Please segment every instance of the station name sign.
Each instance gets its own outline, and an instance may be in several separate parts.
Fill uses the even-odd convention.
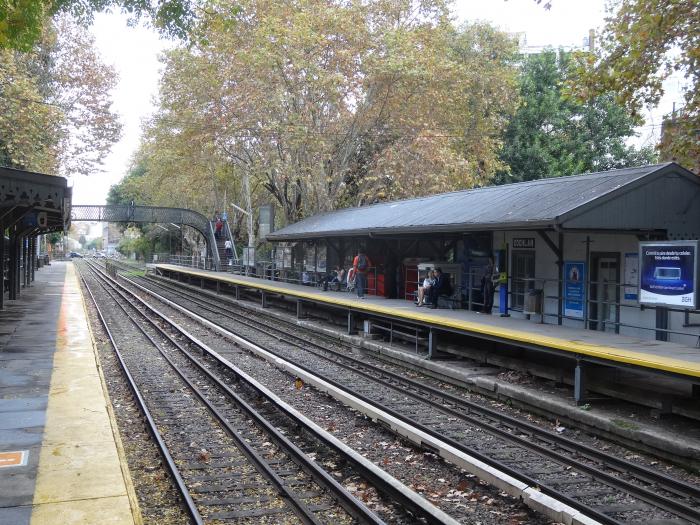
[[[535,249],[535,238],[512,238],[512,245],[513,249]]]
[[[665,242],[646,242],[640,243],[640,303],[693,309],[697,308],[698,266],[698,241],[669,241]]]

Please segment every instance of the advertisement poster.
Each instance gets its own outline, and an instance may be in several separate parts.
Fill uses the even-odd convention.
[[[564,262],[564,316],[582,319],[584,318],[585,292],[585,262]]]
[[[646,242],[640,243],[640,302],[646,304],[672,306],[686,308],[697,308],[697,261],[698,241],[668,241],[666,242]]]
[[[629,286],[624,286],[624,299],[634,301],[638,300],[639,267],[639,253],[625,253],[624,280],[624,284]]]

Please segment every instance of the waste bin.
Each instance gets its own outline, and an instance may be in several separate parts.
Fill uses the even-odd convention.
[[[542,306],[543,290],[539,289],[533,289],[528,291],[525,297],[523,312],[524,314],[533,315],[538,315],[542,313]]]

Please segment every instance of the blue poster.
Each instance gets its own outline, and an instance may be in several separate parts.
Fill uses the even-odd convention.
[[[585,292],[585,262],[564,262],[564,316],[582,319],[584,318]]]
[[[696,286],[698,241],[668,241],[664,242],[646,242],[640,243],[640,302],[646,304],[665,305],[692,309],[697,307]]]

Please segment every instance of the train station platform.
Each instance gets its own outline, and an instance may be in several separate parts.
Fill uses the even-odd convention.
[[[243,289],[252,289],[264,294],[277,294],[300,301],[309,302],[345,310],[350,314],[362,314],[422,325],[432,330],[451,332],[539,351],[545,351],[584,362],[613,366],[628,367],[643,371],[667,374],[687,380],[694,384],[694,392],[698,394],[700,379],[700,348],[660,341],[642,339],[601,332],[531,322],[523,319],[503,318],[497,315],[489,316],[470,311],[445,309],[433,310],[415,307],[413,303],[405,300],[368,296],[361,300],[346,292],[324,291],[312,287],[226,273],[202,270],[167,264],[156,264],[155,268],[158,272],[171,276],[187,276],[191,278],[223,283]]]
[[[71,262],[54,262],[37,272],[32,286],[23,289],[20,300],[8,302],[0,313],[0,524],[24,525],[63,524],[140,524],[140,516],[114,421],[107,407],[109,402],[100,370],[76,273]]]

